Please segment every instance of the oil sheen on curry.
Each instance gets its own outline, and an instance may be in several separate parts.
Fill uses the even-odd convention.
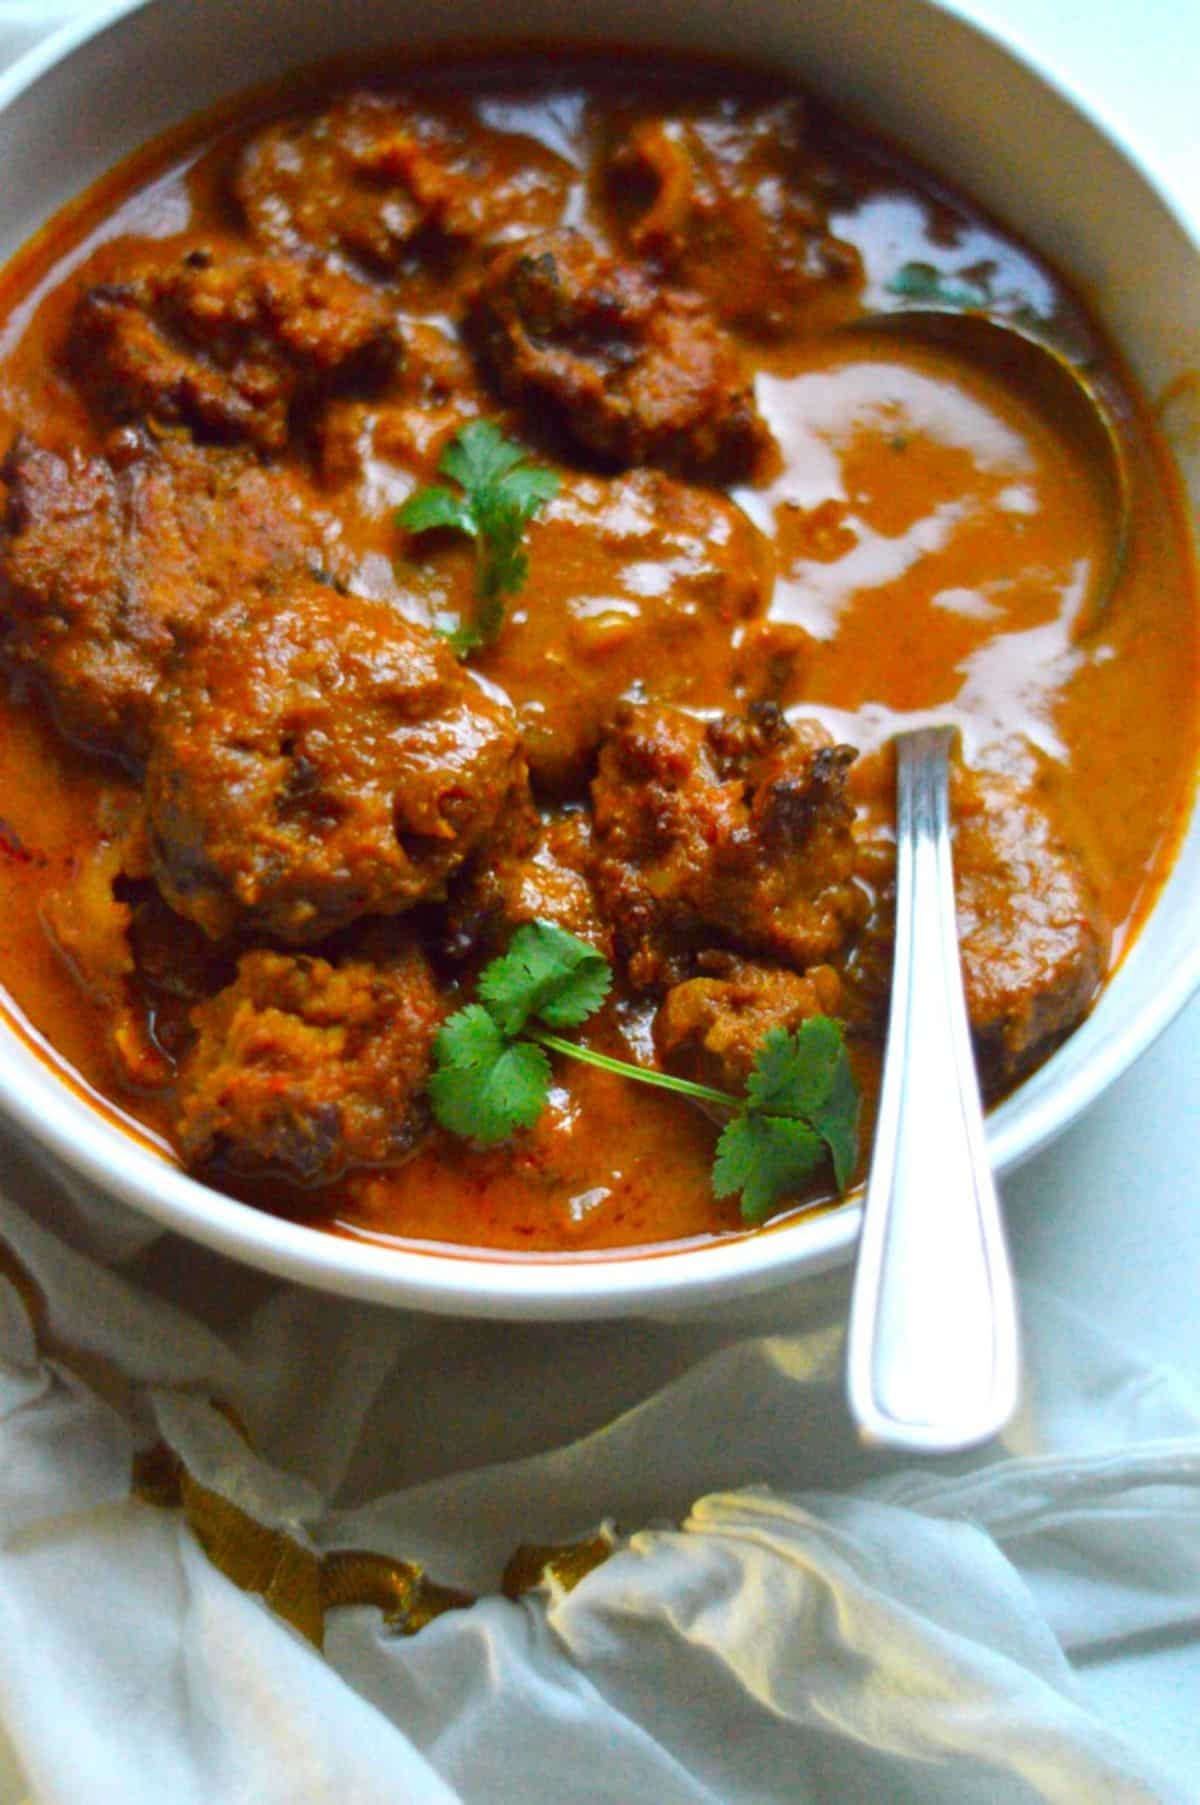
[[[947,182],[806,97],[732,68],[546,55],[314,80],[210,119],[145,152],[51,225],[3,276],[0,351],[0,977],[21,1028],[110,1108],[211,1184],[352,1236],[546,1254],[658,1246],[744,1231],[736,1197],[715,1195],[713,1111],[541,1048],[549,1092],[506,1137],[484,1147],[439,1121],[429,1086],[445,1022],[479,1004],[481,977],[532,922],[562,929],[612,968],[607,999],[560,1031],[577,1046],[741,1097],[767,1037],[837,1022],[864,1102],[859,1162],[865,1161],[887,1003],[893,856],[890,735],[929,719],[961,727],[953,800],[962,955],[977,1059],[991,1097],[1017,1085],[1085,1016],[1165,874],[1189,799],[1196,757],[1197,609],[1180,501],[1151,420],[1069,286]],[[1125,424],[1136,509],[1121,587],[1097,623],[1086,606],[1110,532],[1096,474],[1030,397],[948,351],[839,329],[860,315],[925,300],[990,309],[1088,360]],[[776,1204],[776,1217],[835,1196],[829,1166]]]

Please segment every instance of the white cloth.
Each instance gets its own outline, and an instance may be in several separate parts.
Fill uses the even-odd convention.
[[[1200,1402],[1178,1382],[1111,1347],[1075,1313],[1043,1294],[1029,1312],[1027,1398],[996,1458],[888,1472],[859,1449],[844,1422],[840,1367],[844,1280],[837,1278],[758,1306],[758,1330],[630,1324],[527,1328],[414,1319],[277,1286],[173,1241],[9,1155],[6,1189],[36,1202],[40,1220],[0,1198],[0,1236],[44,1301],[43,1352],[15,1287],[0,1280],[0,1706],[39,1805],[307,1805],[394,1801],[736,1805],[786,1801],[1004,1805],[1036,1801],[1192,1804],[1198,1788],[1090,1708],[1074,1668],[1108,1647],[1153,1635],[1200,1636]],[[479,1593],[479,1602],[400,1638],[367,1606],[330,1613],[324,1657],[208,1562],[182,1516],[130,1498],[131,1452],[161,1435],[197,1479],[314,1549],[362,1547],[420,1562],[434,1579]],[[511,1602],[497,1588],[516,1545],[578,1539],[608,1517],[617,1523],[617,1551],[568,1593],[551,1586]],[[258,1452],[254,1454],[210,1398],[234,1407]]]

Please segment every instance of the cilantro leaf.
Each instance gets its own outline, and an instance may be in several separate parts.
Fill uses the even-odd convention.
[[[839,1061],[845,1061],[844,1041],[838,1025],[826,1016],[807,1019],[794,1033],[778,1027],[768,1031],[760,1045],[747,1084],[747,1098],[752,1108],[809,1119],[826,1104]]]
[[[759,1045],[753,1066],[746,1083],[747,1102],[752,1109],[786,1115],[799,1114],[795,1104],[797,1090],[804,1082],[804,1075],[798,1055],[794,1036],[781,1026],[769,1030]]]
[[[809,1119],[828,1147],[839,1192],[844,1194],[850,1185],[857,1164],[861,1099],[846,1050],[843,1043],[830,1074],[828,1090],[822,1103],[811,1110]]]
[[[485,1148],[505,1141],[516,1129],[532,1126],[546,1104],[551,1076],[548,1058],[541,1048],[529,1042],[511,1043],[485,1008],[473,1003],[449,1018],[435,1040],[436,1066],[428,1087],[434,1116],[448,1130]]]
[[[751,1111],[790,1117],[807,1123],[824,1141],[830,1153],[839,1190],[844,1191],[850,1183],[856,1159],[859,1112],[859,1096],[840,1026],[828,1017],[820,1016],[806,1021],[793,1033],[780,1028],[770,1030],[760,1045],[747,1085],[747,1105]]]
[[[441,455],[438,467],[441,472],[459,483],[468,496],[491,489],[512,469],[522,461],[524,454],[521,445],[505,438],[500,428],[492,421],[477,419],[467,424],[454,435]]]
[[[440,1064],[462,1069],[477,1069],[491,1064],[503,1049],[504,1037],[489,1012],[478,1004],[471,1004],[453,1014],[444,1022],[435,1039],[435,1053]]]
[[[578,1026],[601,1006],[613,980],[608,962],[592,946],[552,923],[538,920],[518,928],[505,955],[491,962],[480,977],[479,994],[492,1017],[504,1033],[516,1036],[533,1016],[553,1028]]]
[[[745,1112],[734,1117],[724,1128],[718,1142],[712,1177],[714,1194],[720,1198],[740,1191],[742,1219],[753,1222],[764,1220],[774,1206],[803,1189],[827,1156],[824,1141],[814,1130],[795,1118]]]
[[[925,302],[948,308],[979,309],[988,305],[989,296],[980,285],[955,280],[942,274],[931,264],[921,261],[909,261],[900,266],[886,284],[887,291],[904,299]]]
[[[487,547],[487,561],[479,571],[478,594],[486,600],[517,593],[523,585],[528,571],[528,557],[521,548],[521,539],[528,519],[499,499],[490,499],[481,505],[479,519],[482,538]]]
[[[539,508],[557,493],[559,480],[554,471],[520,463],[511,469],[494,487],[475,492],[475,504],[481,533],[489,549],[489,562],[481,573],[480,592],[487,597],[520,592],[528,573],[528,557],[520,547],[524,530]]]
[[[416,491],[398,510],[397,522],[412,535],[439,529],[454,530],[473,537],[478,527],[468,503],[445,487],[433,486]]]
[[[528,519],[545,503],[553,499],[559,489],[558,475],[548,468],[522,463],[510,470],[497,486],[497,492],[506,507]]]
[[[504,597],[518,593],[528,577],[529,561],[522,543],[525,530],[537,511],[557,493],[560,478],[552,470],[526,462],[523,447],[505,437],[494,421],[476,420],[459,429],[441,454],[438,471],[460,485],[461,496],[440,484],[417,491],[397,512],[397,523],[413,535],[438,528],[457,531],[475,540],[477,560],[476,588],[480,606],[473,621],[461,621],[448,635],[454,650],[461,657],[496,640],[504,621]]]

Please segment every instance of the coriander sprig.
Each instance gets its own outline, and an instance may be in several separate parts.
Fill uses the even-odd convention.
[[[611,967],[597,950],[552,923],[537,920],[518,929],[506,953],[489,964],[479,978],[479,1000],[451,1015],[437,1036],[430,1096],[435,1118],[451,1132],[482,1147],[494,1146],[535,1123],[547,1101],[552,1077],[549,1052],[673,1093],[728,1116],[717,1144],[712,1177],[716,1196],[740,1194],[743,1219],[760,1222],[777,1203],[797,1193],[829,1159],[840,1192],[848,1188],[856,1161],[859,1099],[840,1026],[828,1017],[813,1017],[794,1031],[774,1027],[763,1037],[743,1097],[612,1057],[562,1037],[553,1030],[579,1026],[603,1005],[612,983]]]
[[[439,458],[438,470],[458,485],[457,491],[441,485],[422,487],[397,511],[397,523],[411,535],[437,530],[457,531],[475,541],[478,608],[474,620],[460,623],[447,636],[460,658],[494,641],[503,625],[506,597],[520,591],[528,574],[528,556],[522,547],[523,532],[538,510],[558,492],[559,479],[555,471],[527,462],[523,446],[506,438],[497,424],[483,419],[470,422],[453,436]]]
[[[947,276],[928,263],[914,260],[904,263],[894,272],[885,285],[887,291],[906,300],[947,308],[978,310],[987,306],[989,297],[986,291],[977,284]]]

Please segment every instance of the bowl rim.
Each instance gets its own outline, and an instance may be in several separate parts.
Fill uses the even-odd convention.
[[[765,1229],[694,1245],[548,1256],[376,1242],[269,1215],[213,1189],[174,1165],[92,1102],[11,1018],[14,1010],[0,1003],[0,1034],[40,1068],[33,1083],[0,1060],[0,1112],[38,1144],[105,1192],[186,1237],[274,1275],[338,1294],[441,1314],[574,1320],[684,1310],[720,1297],[772,1288],[816,1274],[849,1259],[861,1225],[861,1192],[834,1209],[801,1215]],[[1024,1100],[1017,1120],[1008,1100],[987,1118],[987,1149],[998,1175],[1018,1167],[1073,1122],[1150,1047],[1200,987],[1200,940],[1198,935],[1164,983],[1142,989],[1120,1030],[1096,1044],[1085,1063]],[[917,0],[1018,65],[1112,146],[1199,251],[1200,201],[1193,207],[1146,161],[1143,151],[1046,57],[996,25],[964,15],[951,0]],[[111,0],[50,32],[0,74],[0,119],[11,104],[82,47],[161,0]],[[1144,934],[1161,900],[1161,891],[1134,939]],[[1200,820],[1200,794],[1193,794],[1190,821]],[[1056,1056],[1038,1073],[1055,1077]]]

